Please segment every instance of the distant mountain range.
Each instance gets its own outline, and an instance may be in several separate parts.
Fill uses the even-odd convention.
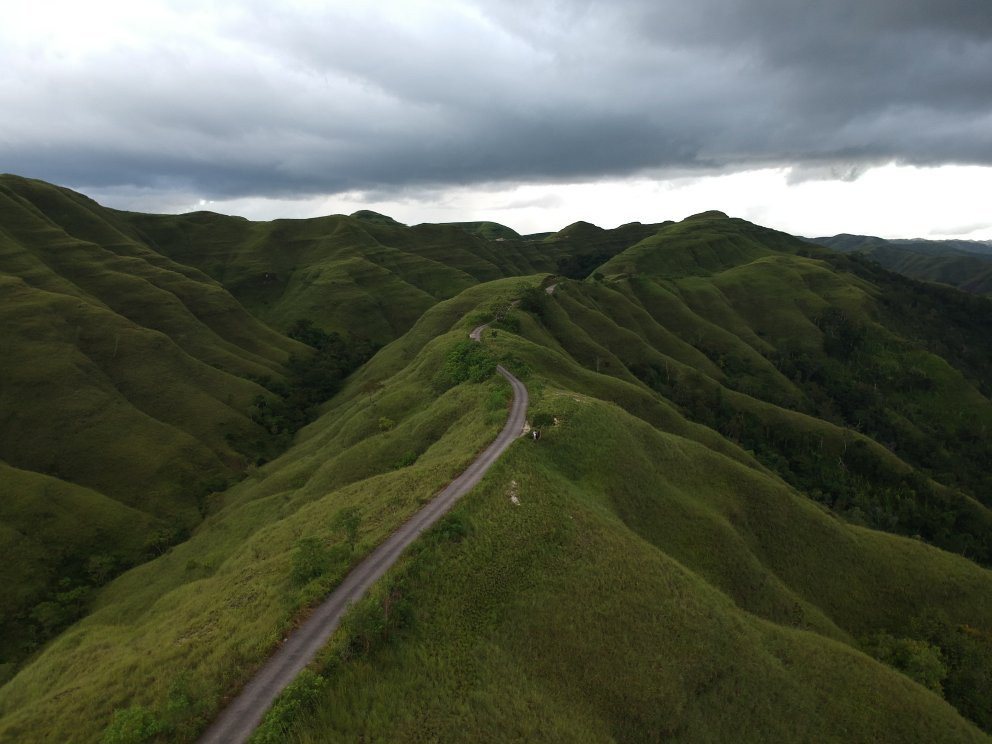
[[[945,283],[975,294],[992,295],[992,241],[942,240],[938,241],[917,239],[903,240],[890,240],[869,236],[843,234],[830,237],[814,238],[810,241],[844,253],[858,253],[877,262],[886,268],[918,280]]]

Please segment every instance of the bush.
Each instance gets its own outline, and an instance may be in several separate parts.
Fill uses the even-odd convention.
[[[456,514],[448,514],[441,519],[431,531],[441,540],[449,542],[459,542],[467,536],[469,531],[468,526],[462,517]]]
[[[533,428],[545,428],[554,425],[554,416],[551,414],[546,412],[532,413],[531,424]]]
[[[493,324],[494,329],[498,328],[513,333],[519,333],[521,328],[519,318],[512,314],[504,317]]]
[[[327,679],[309,669],[304,669],[291,684],[287,686],[277,699],[250,740],[252,744],[283,744],[292,725],[301,715],[315,708],[327,685]]]
[[[511,396],[511,389],[504,381],[500,380],[500,384],[496,385],[489,393],[486,398],[484,405],[487,411],[505,411]]]
[[[434,379],[434,387],[442,391],[462,382],[483,382],[492,375],[496,367],[496,361],[493,355],[481,344],[471,341],[462,341],[455,344],[446,355],[444,365]]]
[[[409,449],[401,458],[394,463],[392,467],[395,469],[400,469],[411,466],[416,463],[419,457],[418,452]]]
[[[546,311],[548,304],[548,295],[545,290],[538,287],[532,287],[523,291],[519,303],[519,307],[523,310],[539,318],[543,317]]]
[[[299,539],[295,545],[295,549],[292,560],[292,579],[298,584],[304,584],[311,580],[320,576],[328,569],[330,562],[330,552],[325,544],[320,539],[313,537]]]
[[[402,579],[395,579],[387,588],[366,596],[352,606],[342,623],[342,631],[343,645],[339,647],[338,660],[343,661],[353,658],[372,655],[380,648],[391,641],[399,631],[412,627],[414,623],[414,615],[413,608],[402,586]]]
[[[346,507],[337,512],[332,522],[332,527],[337,530],[343,531],[347,542],[352,552],[354,551],[357,541],[361,525],[361,515],[358,509],[354,507]]]
[[[515,356],[509,355],[504,355],[500,361],[505,368],[518,378],[525,379],[529,377],[531,370],[527,364]]]
[[[879,660],[897,669],[929,689],[942,694],[942,683],[947,676],[948,670],[939,648],[924,641],[907,638],[897,638],[886,633],[879,633],[869,638],[865,646],[869,653]]]
[[[106,730],[102,739],[102,744],[140,744],[148,741],[163,732],[164,728],[162,723],[152,710],[137,705],[115,712],[111,724]]]

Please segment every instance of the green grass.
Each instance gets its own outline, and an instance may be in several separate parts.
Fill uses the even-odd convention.
[[[479,485],[351,612],[312,676],[291,693],[267,728],[269,740],[832,741],[981,741],[987,739],[952,706],[986,727],[991,719],[982,681],[992,675],[992,573],[976,564],[991,535],[984,431],[992,421],[984,308],[716,212],[669,223],[603,229],[581,222],[538,240],[505,234],[490,224],[404,226],[375,213],[259,223],[207,213],[164,217],[113,212],[66,190],[6,176],[0,184],[0,316],[5,324],[0,469],[15,493],[0,509],[0,541],[15,556],[2,575],[7,626],[22,628],[24,607],[46,618],[85,614],[20,666],[0,665],[0,741],[119,741],[130,726],[157,741],[191,741],[314,601],[480,452],[502,425],[510,388],[499,378],[455,384],[499,360],[524,376],[544,436],[516,442]],[[286,355],[301,348],[279,333],[301,317],[385,342],[277,459],[257,467],[248,455],[260,433],[247,414],[262,375],[281,376]],[[948,700],[862,652],[883,654],[888,647],[930,652]],[[486,335],[485,352],[463,345],[470,329],[517,297],[521,305]],[[162,554],[82,596],[65,575],[109,577],[150,552]],[[553,297],[536,288],[553,273],[587,281],[561,279]],[[176,524],[191,530],[190,539],[168,547]],[[206,492],[239,475],[244,480],[210,497]]]
[[[802,242],[725,218],[704,216],[666,229],[612,260],[635,262],[646,256],[642,272],[607,282],[563,283],[542,315],[543,333],[529,335],[536,343],[552,344],[585,368],[649,387],[689,417],[739,443],[794,485],[858,522],[920,536],[989,565],[992,516],[987,503],[988,479],[980,463],[992,456],[979,433],[992,424],[987,358],[991,348],[979,329],[988,309],[971,308],[972,321],[946,292],[909,296],[919,313],[907,316],[901,305],[908,290],[891,276],[803,255]],[[662,266],[659,261],[681,260],[691,252],[698,260],[683,277],[678,262]],[[854,441],[871,457],[854,462],[859,451],[846,449]],[[949,345],[969,350],[966,355],[947,351]],[[712,268],[706,277],[695,274],[708,264]],[[675,238],[683,232],[690,236],[684,244]],[[842,325],[851,338],[837,336]]]
[[[439,395],[432,381],[449,351],[469,334],[468,318],[441,305],[421,319],[421,326],[431,326],[431,339],[421,342],[413,329],[409,346],[397,341],[364,367],[332,402],[325,415],[301,433],[299,444],[225,493],[220,509],[206,518],[190,539],[161,557],[123,575],[97,594],[91,613],[52,643],[0,690],[0,737],[35,742],[72,737],[79,741],[97,741],[115,709],[143,706],[167,718],[166,701],[179,678],[198,701],[171,723],[171,737],[188,738],[230,690],[241,684],[291,625],[298,609],[318,599],[340,580],[348,568],[446,484],[493,438],[502,423],[506,394],[503,383],[461,384]],[[293,582],[293,554],[300,539],[316,538],[330,550],[323,574],[301,586]],[[348,538],[334,523],[340,511],[355,508],[361,517],[355,553],[342,547]],[[451,301],[472,308],[516,284],[496,283],[470,297]],[[378,422],[385,417],[394,422],[385,432]],[[380,384],[368,392],[369,380]]]
[[[53,623],[36,621],[36,605],[62,591],[57,584],[92,585],[85,566],[94,557],[105,558],[119,570],[151,556],[195,525],[208,507],[206,497],[242,476],[259,451],[254,442],[266,435],[248,416],[252,399],[264,391],[252,378],[280,375],[288,353],[305,349],[248,314],[221,286],[197,270],[174,263],[119,230],[114,215],[80,195],[39,182],[7,177],[0,183],[0,321],[5,329],[0,356],[0,459],[21,475],[10,478],[3,532],[5,564],[18,578],[3,608],[0,664],[18,661],[44,640]],[[44,521],[32,528],[24,511],[29,503]],[[77,505],[67,509],[60,499],[69,499]]]
[[[675,436],[661,434],[615,407],[548,387],[538,404],[558,413],[561,422],[538,443],[519,441],[476,492],[455,508],[454,519],[468,526],[465,538],[430,537],[368,603],[379,606],[387,596],[412,608],[414,618],[359,652],[345,632],[330,645],[321,668],[328,681],[323,704],[288,737],[288,741],[411,740],[471,741],[492,737],[502,740],[598,741],[819,740],[953,741],[985,739],[938,697],[846,645],[861,628],[893,624],[933,598],[926,584],[953,574],[965,587],[951,610],[960,619],[982,617],[988,608],[992,576],[968,563],[920,544],[845,526],[768,477]],[[858,594],[899,596],[904,605],[881,607]],[[927,579],[900,578],[899,564],[931,573]],[[769,504],[779,513],[780,524],[766,524]]]

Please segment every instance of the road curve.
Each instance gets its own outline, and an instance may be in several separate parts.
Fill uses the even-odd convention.
[[[468,467],[434,498],[391,535],[349,573],[342,582],[285,641],[262,668],[221,713],[199,739],[199,744],[241,744],[248,740],[279,693],[311,662],[326,643],[350,605],[359,599],[397,560],[405,548],[449,510],[458,499],[474,487],[492,464],[522,432],[526,418],[528,395],[525,385],[501,365],[496,370],[511,384],[513,396],[507,421],[497,438]],[[487,323],[472,330],[470,337],[479,343]]]

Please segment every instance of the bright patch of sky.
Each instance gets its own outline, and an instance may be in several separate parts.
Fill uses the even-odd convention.
[[[987,0],[837,0],[817,4],[784,0],[471,0],[283,0],[37,0],[5,6],[0,32],[0,169],[73,187],[111,206],[163,213],[205,208],[263,219],[375,209],[405,222],[493,219],[523,232],[554,230],[581,219],[608,227],[631,221],[660,221],[714,208],[796,234],[866,233],[889,237],[992,239],[992,77],[992,4]]]
[[[371,209],[408,224],[484,220],[502,223],[523,234],[557,230],[581,219],[608,228],[635,221],[652,222],[674,220],[712,209],[790,233],[811,237],[835,235],[842,232],[900,238],[992,240],[992,212],[988,207],[988,194],[992,193],[992,168],[976,166],[948,166],[921,168],[891,164],[870,169],[856,180],[802,180],[797,182],[790,168],[769,168],[716,176],[655,179],[640,177],[554,184],[489,185],[428,190],[414,189],[390,195],[356,192],[299,199],[278,199],[259,197],[214,200],[183,197],[161,204],[158,196],[135,191],[99,195],[117,207],[147,212],[157,206],[173,213],[208,210],[260,220],[279,218],[303,218]]]

